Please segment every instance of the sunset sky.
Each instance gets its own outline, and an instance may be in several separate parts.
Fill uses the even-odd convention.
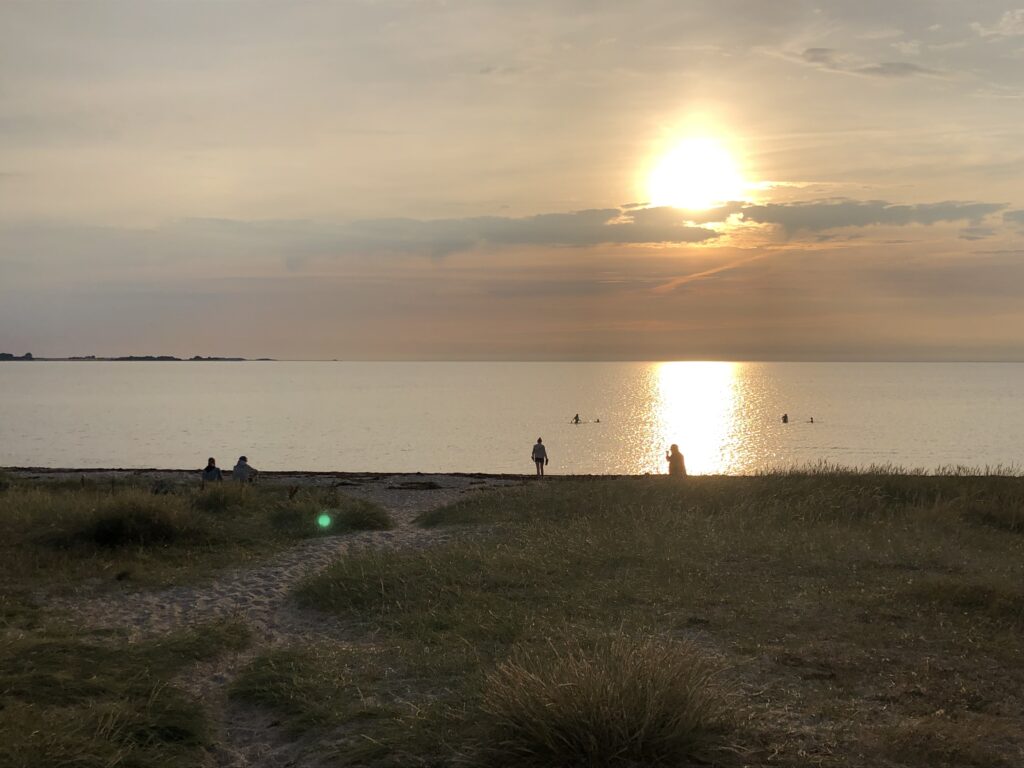
[[[150,354],[267,356],[285,359],[444,359],[1024,360],[1024,7],[987,0],[738,1],[250,2],[5,0],[0,6],[0,351],[50,356]]]

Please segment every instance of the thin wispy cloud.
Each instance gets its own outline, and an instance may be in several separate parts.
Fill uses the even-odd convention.
[[[804,63],[824,70],[847,74],[884,78],[907,78],[917,76],[937,76],[941,74],[937,71],[911,62],[896,62],[892,61],[868,62],[832,48],[806,48],[798,57]]]
[[[1004,12],[997,22],[990,24],[976,22],[971,24],[971,29],[981,37],[990,38],[1024,37],[1024,7]]]

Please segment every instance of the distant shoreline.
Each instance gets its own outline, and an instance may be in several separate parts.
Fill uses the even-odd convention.
[[[55,361],[80,362],[274,362],[278,360],[271,358],[258,358],[254,359],[239,357],[212,357],[196,356],[189,358],[182,358],[174,356],[157,355],[108,357],[90,356],[52,357],[17,356],[0,354],[0,362],[51,362]]]

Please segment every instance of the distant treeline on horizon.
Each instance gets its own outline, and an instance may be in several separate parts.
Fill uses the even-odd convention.
[[[105,357],[99,357],[94,355],[82,356],[74,356],[59,358],[38,358],[29,353],[19,356],[9,353],[0,353],[0,361],[30,361],[34,360],[47,361],[248,361],[249,359],[241,357],[214,357],[194,356],[190,358],[183,358],[166,355],[156,355]],[[260,358],[255,361],[272,361],[272,358]]]

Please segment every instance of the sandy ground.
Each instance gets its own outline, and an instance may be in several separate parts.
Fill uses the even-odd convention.
[[[254,643],[247,651],[196,666],[177,682],[201,699],[220,726],[222,741],[211,756],[211,764],[225,768],[247,768],[312,764],[299,754],[306,745],[287,738],[275,728],[273,715],[227,702],[226,689],[234,675],[254,657],[272,646],[313,641],[345,644],[353,642],[353,634],[344,621],[300,608],[290,600],[290,593],[301,579],[319,572],[347,553],[367,548],[406,549],[436,545],[450,539],[452,531],[420,529],[412,522],[419,513],[453,502],[464,495],[496,487],[522,484],[528,479],[517,476],[433,474],[263,473],[259,482],[267,484],[339,487],[344,493],[380,504],[387,509],[396,524],[394,530],[351,533],[308,540],[254,567],[226,571],[205,585],[139,591],[131,590],[94,597],[73,596],[50,602],[50,609],[85,627],[126,629],[135,637],[145,637],[228,617],[244,621],[253,631]],[[41,480],[128,481],[151,484],[197,482],[197,472],[173,470],[78,470],[16,469],[14,475]]]

